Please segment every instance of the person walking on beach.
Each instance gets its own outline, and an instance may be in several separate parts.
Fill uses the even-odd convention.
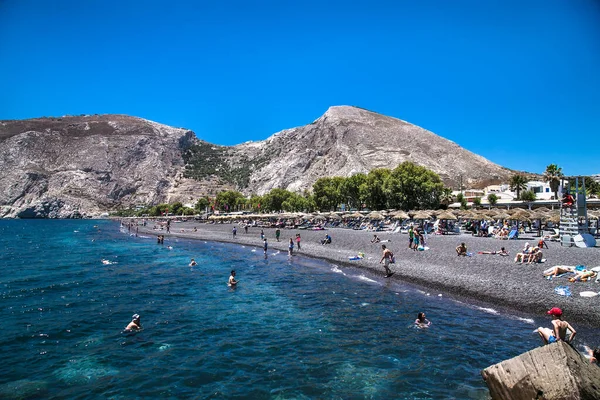
[[[281,232],[279,228],[277,228],[275,232],[275,234],[277,242],[281,241],[280,240],[280,236]]]
[[[389,264],[392,263],[393,255],[393,254],[390,250],[386,248],[386,245],[382,245],[382,252],[383,250],[382,256],[379,263],[380,263],[384,262],[384,266],[386,273],[386,277],[391,276],[393,273],[391,269],[389,268]]]
[[[248,224],[245,224],[244,226],[245,234],[249,233],[248,232]]]
[[[232,230],[233,239],[234,238],[236,238],[237,230],[236,226],[234,226]]]
[[[552,315],[553,319],[552,321],[553,329],[542,327],[538,327],[537,332],[545,344],[549,344],[554,343],[560,340],[569,343],[571,343],[576,334],[575,329],[567,322],[562,319],[562,311],[559,307],[554,307],[547,312],[548,315]],[[566,338],[567,334],[567,330],[569,330],[570,334],[568,339]]]
[[[262,228],[261,230],[261,234],[260,232],[261,238],[262,239],[266,238],[265,237],[264,235],[264,231]]]
[[[288,255],[291,256],[293,255],[294,242],[292,238],[289,239],[288,250]]]
[[[301,248],[301,237],[299,233],[297,233],[296,236],[296,242],[298,250],[302,249]]]
[[[412,224],[409,228],[408,232],[409,238],[409,249],[411,249],[413,245],[414,236],[414,232]]]
[[[132,321],[126,326],[125,331],[137,331],[141,329],[142,328],[141,323],[141,318],[138,314],[134,314],[132,317]]]

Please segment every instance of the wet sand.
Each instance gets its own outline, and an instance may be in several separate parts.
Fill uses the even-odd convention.
[[[584,265],[590,268],[600,265],[600,247],[586,249],[563,247],[557,242],[548,242],[549,249],[543,249],[545,263],[527,265],[514,263],[514,255],[521,250],[526,242],[536,245],[539,238],[529,235],[517,240],[504,240],[474,237],[469,234],[451,235],[430,235],[426,244],[430,249],[426,251],[414,251],[408,248],[408,234],[378,232],[379,239],[391,241],[385,244],[393,251],[397,262],[391,266],[396,275],[391,278],[407,282],[445,294],[486,304],[495,309],[518,310],[519,315],[527,313],[543,316],[550,307],[562,307],[566,321],[600,329],[600,296],[589,298],[579,296],[582,291],[600,291],[600,284],[594,281],[570,283],[566,277],[548,280],[542,276],[543,270],[556,265]],[[372,244],[373,232],[336,228],[320,231],[281,229],[281,242],[275,241],[275,228],[263,228],[271,250],[276,249],[286,253],[290,237],[301,234],[301,250],[295,254],[324,259],[343,267],[347,265],[368,269],[383,276],[384,268],[379,262],[382,253],[380,244]],[[152,230],[152,223],[139,231],[155,235],[164,234],[166,245],[172,236],[222,242],[237,243],[262,247],[260,236],[261,227],[250,227],[247,235],[241,226],[237,225],[237,236],[234,240],[231,232],[234,224],[209,224],[194,222],[172,223],[170,235],[164,230]],[[474,253],[472,257],[457,257],[455,247],[465,241],[469,252]],[[510,256],[482,255],[476,252],[500,250],[503,245],[510,252]],[[554,288],[560,285],[568,286],[573,294],[570,298],[555,293]],[[331,245],[321,245],[320,242],[327,232],[333,240]],[[350,261],[349,257],[355,256],[359,252],[365,252],[364,260]],[[195,226],[198,232],[192,232]]]

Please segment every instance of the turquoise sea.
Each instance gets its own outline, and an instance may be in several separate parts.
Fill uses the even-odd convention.
[[[0,331],[0,398],[59,398],[78,399],[109,398],[180,399],[184,398],[313,399],[484,399],[489,396],[479,371],[492,364],[517,355],[541,344],[532,330],[545,322],[466,304],[373,275],[366,271],[341,268],[326,262],[271,251],[266,260],[259,248],[166,238],[164,245],[157,245],[154,238],[132,237],[112,221],[77,221],[17,220],[0,222],[0,283],[2,327]],[[143,330],[135,335],[122,332],[134,313],[141,314]],[[413,326],[418,311],[424,311],[433,324],[424,330]],[[226,285],[231,269],[235,269],[240,283],[235,290]],[[187,265],[192,257],[199,262],[194,268]]]

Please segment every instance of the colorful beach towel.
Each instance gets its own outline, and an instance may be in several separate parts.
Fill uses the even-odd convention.
[[[556,286],[554,290],[556,294],[568,297],[572,296],[570,288],[567,286]]]

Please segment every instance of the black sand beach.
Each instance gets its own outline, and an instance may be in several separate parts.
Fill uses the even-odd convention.
[[[519,314],[527,313],[543,315],[552,307],[562,307],[566,321],[600,329],[600,296],[588,298],[578,295],[584,291],[600,291],[600,283],[595,283],[595,277],[592,281],[570,283],[566,277],[548,280],[542,276],[543,270],[556,265],[583,265],[589,268],[600,265],[600,247],[586,249],[561,247],[559,242],[548,242],[549,249],[543,249],[545,263],[527,265],[514,263],[514,255],[522,249],[526,242],[536,245],[539,239],[532,236],[510,241],[491,238],[474,237],[468,234],[452,235],[430,235],[427,244],[430,249],[426,251],[414,251],[408,248],[408,235],[399,233],[377,232],[381,240],[391,240],[386,245],[394,252],[397,262],[391,266],[396,275],[391,278],[411,283],[446,294],[487,304],[496,309],[518,310]],[[281,242],[275,241],[275,228],[263,228],[271,250],[276,249],[286,253],[289,239],[298,233],[302,235],[301,250],[295,254],[328,260],[342,267],[347,265],[369,269],[384,276],[384,266],[378,263],[381,257],[381,243],[372,245],[373,232],[336,228],[320,231],[281,229]],[[261,247],[260,228],[250,227],[247,235],[241,225],[229,224],[209,224],[194,222],[172,223],[170,235],[164,230],[152,230],[153,223],[149,222],[148,226],[140,230],[154,235],[165,234],[165,245],[171,236],[223,242],[237,243]],[[473,257],[458,257],[454,249],[461,242],[465,242]],[[483,255],[476,252],[499,250],[503,245],[510,252],[510,256]],[[554,288],[560,285],[570,286],[572,294],[571,298],[556,294]],[[329,245],[321,245],[320,241],[327,232],[332,236],[333,242]],[[355,256],[359,252],[365,252],[363,260],[350,261],[349,257]],[[234,225],[238,227],[235,240],[231,232]],[[195,226],[198,232],[192,232]]]

